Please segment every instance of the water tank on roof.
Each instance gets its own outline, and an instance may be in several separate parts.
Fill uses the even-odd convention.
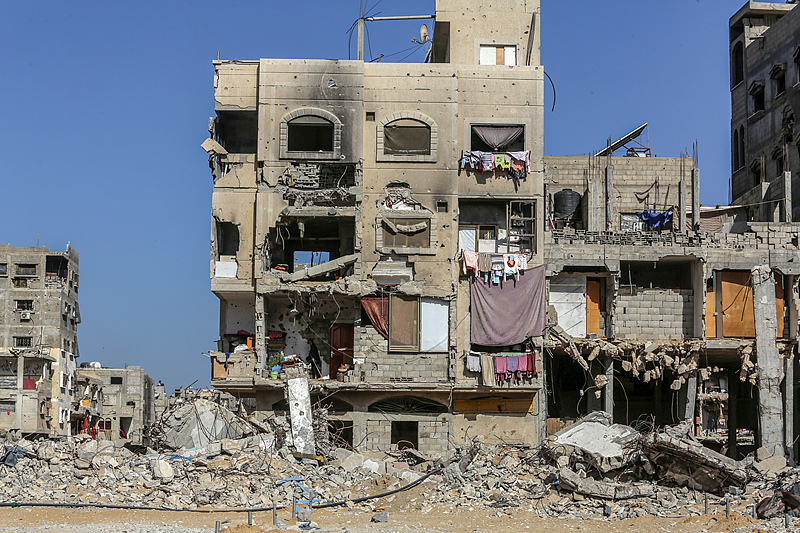
[[[580,213],[578,210],[581,200],[581,194],[570,189],[564,189],[554,194],[554,216],[558,219],[570,219],[576,216],[580,218]]]

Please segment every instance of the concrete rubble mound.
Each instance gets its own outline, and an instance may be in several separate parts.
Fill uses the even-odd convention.
[[[182,448],[199,448],[223,439],[237,439],[254,434],[255,430],[252,425],[245,422],[234,413],[214,402],[197,398],[179,405],[164,414],[159,422],[150,428],[148,432],[151,440],[168,449],[175,450]]]
[[[756,471],[751,458],[738,463],[698,446],[681,428],[642,433],[626,426],[614,426],[606,413],[595,413],[556,434],[540,447],[485,444],[480,436],[441,457],[429,457],[415,450],[360,453],[315,441],[315,447],[325,455],[308,456],[293,446],[289,417],[278,416],[253,424],[239,417],[247,437],[211,440],[199,447],[136,451],[80,435],[58,441],[22,439],[7,443],[0,466],[0,503],[22,504],[40,502],[76,505],[109,504],[134,507],[185,509],[206,508],[271,509],[273,502],[279,507],[290,506],[293,498],[316,506],[341,505],[368,513],[382,505],[390,513],[397,505],[422,510],[444,506],[454,511],[480,508],[527,509],[543,517],[588,517],[623,518],[704,514],[703,505],[726,505],[743,513],[758,514],[767,520],[790,515],[800,504],[800,470],[776,463],[772,470]],[[772,464],[764,449],[758,458],[763,465]]]

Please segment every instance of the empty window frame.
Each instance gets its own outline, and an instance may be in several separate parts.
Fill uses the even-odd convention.
[[[471,125],[471,139],[470,146],[472,151],[495,152],[514,152],[523,151],[525,146],[525,137],[524,126],[520,125]]]
[[[33,311],[34,304],[33,300],[15,300],[15,310],[20,311]]]
[[[113,385],[122,385],[123,383],[123,378],[120,376],[111,376],[110,379],[110,384]]]
[[[382,224],[383,242],[383,248],[399,249],[397,248],[426,249],[431,247],[431,219],[427,218],[383,218]]]
[[[312,115],[306,115],[294,119],[288,122],[287,127],[287,148],[289,152],[333,152],[334,140],[334,124],[330,121],[318,116]]]
[[[8,414],[16,412],[16,400],[0,400],[0,413],[4,413]]]
[[[731,81],[732,79],[731,87],[733,88],[744,80],[744,61],[743,52],[744,48],[742,42],[737,42],[734,46],[731,55]]]
[[[756,80],[751,84],[748,92],[751,96],[751,105],[753,114],[765,110],[765,105],[764,84],[763,80]]]
[[[214,131],[216,140],[230,153],[257,153],[257,148],[258,128],[256,111],[218,111]]]
[[[389,350],[403,352],[445,352],[449,350],[449,305],[447,301],[440,299],[393,294],[390,298],[389,307]]]
[[[33,346],[33,342],[32,337],[28,336],[22,336],[16,337],[16,335],[13,339],[13,343],[15,348],[29,348]]]
[[[785,93],[786,85],[786,63],[781,63],[773,66],[770,70],[770,77],[772,80],[772,85],[774,98],[777,98],[781,96]]]
[[[8,272],[7,267],[7,263],[0,263],[0,276],[7,276]]]
[[[236,256],[239,248],[239,231],[238,226],[230,222],[220,221],[216,221],[216,229],[218,260],[220,256]]]
[[[37,264],[16,264],[16,275],[21,276],[35,276],[37,273]]]
[[[516,66],[516,46],[510,45],[480,45],[480,52],[479,65],[499,65]]]
[[[412,449],[418,449],[419,443],[419,423],[416,421],[391,421],[391,444],[397,446],[397,450]]]

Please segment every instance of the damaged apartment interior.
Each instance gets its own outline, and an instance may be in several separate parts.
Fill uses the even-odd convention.
[[[761,179],[753,190],[738,182],[744,156],[734,151],[734,190],[742,192],[731,206],[701,207],[698,153],[654,158],[645,140],[647,123],[620,138],[588,156],[544,156],[544,68],[540,63],[539,2],[498,1],[491,12],[482,12],[478,1],[437,0],[430,52],[424,63],[283,59],[214,61],[215,117],[209,121],[209,138],[203,143],[213,175],[210,283],[221,304],[218,349],[211,353],[212,385],[239,397],[254,398],[260,415],[289,412],[286,378],[301,369],[309,376],[311,402],[327,410],[331,427],[347,445],[364,450],[414,449],[437,453],[482,433],[487,441],[537,443],[593,411],[607,411],[615,422],[642,428],[688,422],[702,444],[737,459],[759,447],[794,458],[794,374],[798,324],[799,227],[792,223],[792,164],[787,160],[773,182]],[[733,62],[742,18],[759,16],[745,11],[731,20]]]

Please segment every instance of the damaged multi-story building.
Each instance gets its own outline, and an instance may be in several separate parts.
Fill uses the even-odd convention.
[[[75,377],[76,361],[78,357],[77,326],[80,322],[78,303],[78,253],[68,245],[66,252],[53,252],[45,247],[15,247],[0,244],[0,430],[54,437],[70,435],[81,422],[85,415],[73,409],[76,383]]]
[[[539,2],[500,1],[487,10],[475,1],[438,0],[427,61],[418,64],[331,60],[215,61],[215,116],[210,123],[211,138],[204,143],[213,173],[211,285],[220,302],[220,341],[211,358],[213,386],[238,396],[254,398],[260,413],[287,411],[282,372],[300,361],[310,366],[312,398],[320,400],[344,440],[363,450],[410,446],[432,453],[479,434],[498,442],[537,443],[573,418],[603,408],[621,423],[665,424],[686,421],[707,445],[737,456],[759,446],[791,454],[794,441],[794,353],[796,349],[800,230],[779,204],[777,218],[756,218],[746,204],[712,208],[700,206],[700,173],[695,154],[652,158],[648,145],[639,143],[646,125],[588,157],[543,156],[543,69],[539,58]],[[742,11],[768,9],[752,2]]]
[[[470,340],[470,283],[461,271],[459,238],[499,259],[517,251],[532,266],[543,263],[543,68],[540,64],[539,2],[502,0],[486,11],[478,1],[438,0],[428,59],[423,63],[365,62],[361,60],[302,60],[214,61],[215,115],[210,124],[211,138],[205,142],[214,178],[212,222],[212,290],[220,299],[220,338],[218,351],[212,353],[212,386],[240,396],[255,397],[260,412],[285,411],[284,384],[271,370],[291,355],[311,362],[325,379],[312,381],[312,396],[326,398],[331,418],[345,440],[365,450],[409,444],[424,450],[443,450],[453,441],[491,432],[496,439],[539,439],[543,433],[545,409],[541,373],[531,370],[493,387],[482,387],[479,373],[466,371],[463,354],[478,346]],[[507,331],[503,342],[486,350],[524,355],[526,365],[534,356],[528,333],[541,340],[544,300],[519,308],[529,315],[530,331]],[[541,270],[521,277],[519,299],[543,286]],[[514,154],[490,173],[476,171],[473,153],[487,154],[483,164],[495,166],[494,154]]]

